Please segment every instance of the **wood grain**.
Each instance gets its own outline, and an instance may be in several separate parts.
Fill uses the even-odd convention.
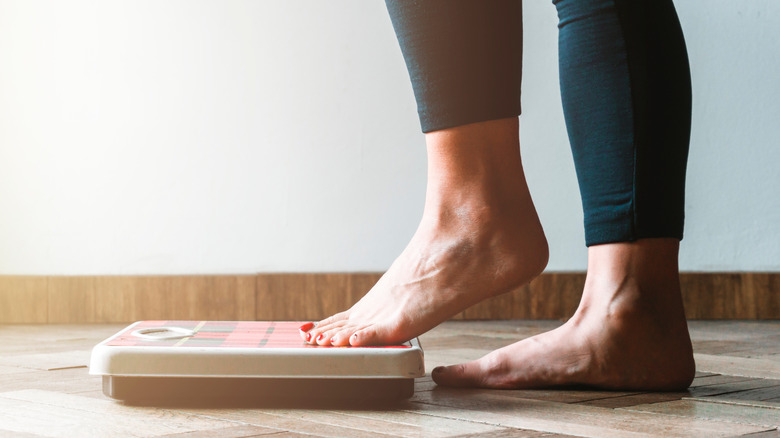
[[[357,422],[347,427],[328,421],[323,422],[318,414],[317,419],[313,420],[306,417],[306,411],[301,411],[298,416],[285,415],[285,410],[258,410],[242,409],[222,410],[207,409],[209,410],[186,410],[190,414],[214,416],[221,418],[246,424],[263,426],[305,434],[320,436],[351,438],[389,437],[397,435],[378,430],[366,430]]]
[[[56,392],[31,389],[0,393],[0,423],[3,431],[29,433],[50,436],[75,437],[82,436],[154,436],[180,432],[223,428],[234,425],[227,421],[195,416],[162,409],[148,408],[138,408],[128,409],[105,399],[101,400]],[[116,421],[115,416],[121,412],[122,421]],[[31,417],[37,421],[30,421]]]
[[[468,433],[481,433],[499,430],[499,427],[470,423],[465,423],[449,419],[425,416],[403,411],[391,412],[376,410],[361,410],[357,411],[341,410],[313,410],[307,411],[282,409],[266,410],[265,413],[297,422],[312,422],[332,426],[357,429],[374,434],[389,434],[393,436],[410,437],[448,437]]]
[[[721,356],[695,353],[695,358],[697,369],[724,374],[724,370],[728,370],[728,374],[738,376],[772,379],[780,379],[780,367],[777,362],[764,359],[756,359],[728,356]]]
[[[255,320],[255,275],[204,276],[74,276],[22,277],[0,276],[0,323],[101,323],[124,322],[146,319],[200,319]]]
[[[134,298],[134,316],[131,320],[162,319],[205,320],[254,320],[255,293],[253,276],[161,276],[163,277],[125,277],[129,291]],[[109,278],[103,281],[109,282]]]
[[[256,303],[257,307],[256,316],[257,320],[316,320],[345,310],[355,303],[374,285],[381,275],[376,273],[331,274],[327,273],[316,274],[291,273],[293,274],[257,274],[256,287],[257,294]]]
[[[476,434],[457,435],[459,436],[456,438],[562,438],[575,437],[572,435],[566,435],[520,429],[509,428],[505,428],[494,431]]]
[[[48,277],[48,287],[47,291],[48,301],[48,323],[89,323],[96,322],[95,305],[96,300],[95,287],[95,277]]]
[[[721,421],[770,427],[780,427],[780,410],[771,408],[740,405],[734,405],[726,403],[714,403],[697,400],[679,400],[675,401],[638,405],[627,409],[631,411],[648,412],[666,414],[673,414],[677,416],[705,419],[717,418]]]
[[[48,278],[35,276],[0,276],[0,323],[46,323],[48,319]]]
[[[780,319],[780,273],[682,273],[680,277],[687,317],[694,319]]]
[[[706,437],[725,437],[764,431],[767,428],[757,425],[743,425],[711,420],[625,411],[618,409],[607,409],[596,407],[512,398],[505,396],[494,390],[490,393],[468,394],[468,397],[437,397],[435,392],[425,393],[418,399],[418,406],[422,413],[447,418],[455,418],[467,421],[478,421],[490,424],[555,433],[599,438],[632,436],[651,437],[665,436]]]
[[[124,276],[0,276],[0,323],[49,323],[126,322],[145,319],[297,320],[318,320],[346,309],[359,300],[381,278],[381,273],[263,273],[242,275]],[[681,281],[687,317],[693,319],[780,319],[780,273],[682,273]],[[503,295],[486,300],[454,316],[454,320],[505,319],[568,319],[577,308],[586,276],[581,272],[543,273],[529,284]],[[730,347],[746,348],[735,341]],[[763,354],[773,354],[765,349]]]
[[[281,438],[285,436],[279,429],[274,429],[266,427],[241,425],[242,426],[236,426],[218,429],[204,430],[163,435],[166,438],[245,438],[269,435],[273,435],[273,438]]]

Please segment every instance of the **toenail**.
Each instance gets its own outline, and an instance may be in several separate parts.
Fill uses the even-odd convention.
[[[299,331],[300,330],[304,332],[307,332],[313,328],[314,327],[314,323],[310,322],[307,322],[299,327]]]
[[[332,344],[335,344],[334,339],[335,338],[331,338],[329,342]]]
[[[324,334],[321,333],[316,339],[318,342],[322,340],[324,338]]]
[[[305,338],[307,342],[311,340],[311,335],[312,337],[311,333],[306,333],[306,334]]]

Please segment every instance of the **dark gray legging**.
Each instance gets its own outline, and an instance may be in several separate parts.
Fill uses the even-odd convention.
[[[690,73],[684,39],[672,0],[554,0],[559,16],[559,58],[561,97],[583,202],[587,245],[631,241],[642,238],[663,237],[683,238],[685,174],[690,133],[691,103]],[[423,132],[519,115],[522,61],[522,0],[386,0],[414,88]]]

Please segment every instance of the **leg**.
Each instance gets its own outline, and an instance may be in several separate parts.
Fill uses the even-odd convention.
[[[420,225],[408,246],[374,287],[351,309],[320,322],[316,328],[301,333],[305,340],[321,344],[350,345],[386,344],[404,341],[421,334],[475,303],[521,286],[542,271],[547,261],[547,244],[526,184],[519,152],[518,114],[520,110],[521,26],[521,0],[498,0],[489,3],[470,0],[388,0],[387,4],[412,80],[428,152],[428,182],[425,208]]]
[[[677,254],[682,233],[684,184],[690,122],[690,83],[684,41],[670,0],[556,0],[560,21],[561,86],[565,113],[583,200],[587,243],[589,247],[588,274],[582,300],[576,314],[562,327],[490,353],[478,361],[434,370],[433,377],[439,384],[509,388],[583,384],[613,389],[670,390],[686,388],[696,371],[680,293]]]

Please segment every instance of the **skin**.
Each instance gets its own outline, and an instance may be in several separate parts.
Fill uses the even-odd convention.
[[[356,346],[396,344],[420,335],[477,302],[521,287],[542,272],[548,260],[548,245],[526,184],[520,156],[518,118],[511,118],[465,125],[426,134],[428,161],[428,183],[423,218],[412,240],[374,287],[354,307],[301,330],[303,340],[321,345]],[[682,306],[677,266],[678,240],[660,238],[593,246],[588,249],[588,273],[581,303],[575,315],[561,327],[492,352],[477,361],[434,369],[431,376],[439,385],[502,388],[527,388],[579,384],[611,389],[672,390],[687,388],[694,375],[692,350]]]

